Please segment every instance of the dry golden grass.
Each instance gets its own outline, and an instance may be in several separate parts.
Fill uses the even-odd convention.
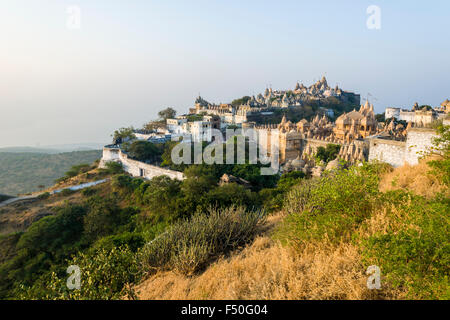
[[[423,160],[417,165],[413,166],[406,164],[389,172],[384,174],[380,182],[380,191],[384,192],[392,190],[398,190],[400,189],[413,192],[416,194],[431,198],[437,193],[442,192],[448,192],[448,189],[433,175],[429,173],[431,169],[426,162],[432,159],[428,158]]]
[[[349,300],[362,299],[400,299],[404,297],[404,293],[385,288],[380,291],[367,290],[365,270],[367,266],[363,266],[357,247],[351,244],[329,245],[324,242],[308,244],[299,251],[283,246],[265,235],[256,239],[253,244],[228,258],[224,258],[214,263],[203,273],[196,276],[188,277],[172,272],[165,272],[154,275],[136,287],[139,299],[152,300],[205,299],[228,300],[237,300],[260,299],[266,300],[341,299]],[[268,224],[272,227],[281,219],[282,215],[269,218]],[[382,225],[381,221],[374,219],[374,228],[378,230]]]
[[[364,273],[357,247],[349,244],[342,244],[337,247],[333,247],[325,244],[310,244],[300,252],[284,247],[267,237],[259,237],[253,244],[231,258],[221,260],[215,263],[202,274],[194,277],[187,277],[170,272],[162,273],[152,276],[137,287],[138,298],[151,300],[164,299],[215,299],[219,300],[236,299],[290,300],[295,299],[395,299],[402,298],[401,294],[388,289],[377,291],[368,290],[366,285],[367,277]]]

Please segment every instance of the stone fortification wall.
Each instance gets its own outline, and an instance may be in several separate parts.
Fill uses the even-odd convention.
[[[100,162],[99,168],[104,168],[107,162],[113,161],[115,162],[119,162],[122,164],[125,171],[135,177],[142,177],[146,179],[151,179],[155,177],[164,175],[169,177],[173,179],[182,180],[184,179],[184,174],[181,172],[166,169],[156,166],[131,159],[123,152],[117,147],[107,146],[103,148],[103,156]]]
[[[433,144],[433,138],[437,136],[435,130],[426,128],[413,128],[408,131],[407,139],[406,142],[383,139],[371,139],[369,155],[369,160],[379,160],[390,164],[395,167],[402,166],[405,162],[411,165],[415,165],[418,164],[420,158],[429,151]]]

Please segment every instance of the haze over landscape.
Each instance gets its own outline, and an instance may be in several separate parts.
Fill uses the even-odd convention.
[[[377,1],[382,17],[381,30],[370,30],[366,27],[367,15],[366,10],[372,1],[322,1],[320,5],[310,1],[282,1],[275,3],[267,1],[169,1],[48,1],[33,2],[22,0],[0,2],[0,37],[4,46],[0,53],[0,104],[2,112],[0,119],[0,147],[49,145],[87,142],[108,143],[115,128],[131,125],[138,126],[156,117],[157,111],[170,105],[180,113],[185,113],[199,93],[211,102],[228,102],[238,97],[260,93],[270,84],[274,89],[293,88],[297,80],[309,85],[325,74],[331,85],[359,93],[363,99],[370,93],[376,112],[381,113],[386,106],[410,107],[416,102],[437,106],[448,96],[450,64],[450,43],[442,37],[442,30],[450,30],[449,1],[434,1],[430,3],[419,1]],[[66,26],[70,4],[81,8],[81,29],[72,30]]]

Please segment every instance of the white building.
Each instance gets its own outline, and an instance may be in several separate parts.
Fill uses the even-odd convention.
[[[211,142],[212,140],[212,131],[211,122],[205,121],[197,121],[188,123],[189,125],[189,129],[192,139],[193,142],[200,142],[204,141]]]
[[[185,118],[177,118],[175,119],[168,119],[166,120],[167,128],[172,134],[181,134],[186,133],[184,128],[183,127],[184,124],[187,123],[187,119]]]
[[[431,123],[438,118],[437,112],[433,110],[408,110],[397,108],[385,108],[385,119],[395,118],[395,119],[399,120],[413,123],[417,125],[426,125]]]
[[[135,130],[134,135],[135,135],[137,140],[143,140],[148,141],[154,143],[163,143],[171,140],[171,134],[167,131],[166,131],[162,133],[154,132],[148,133],[136,131]]]
[[[405,110],[401,110],[399,115],[398,120],[402,120],[407,122],[411,122],[415,123],[416,121],[416,116],[414,111]]]
[[[400,108],[386,108],[385,111],[385,119],[396,118],[394,119],[399,119],[400,115]]]
[[[214,122],[210,119],[202,121],[189,122],[184,118],[179,118],[175,119],[167,119],[167,128],[173,137],[171,138],[182,137],[184,142],[188,142],[190,141],[195,142],[199,142],[203,141],[212,142],[212,131],[211,131]],[[220,128],[220,123],[218,123],[218,124]]]

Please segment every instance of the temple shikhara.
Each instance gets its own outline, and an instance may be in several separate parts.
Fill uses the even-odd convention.
[[[316,171],[322,171],[326,169],[317,165],[313,159],[318,147],[325,147],[329,144],[334,144],[342,146],[339,157],[349,162],[364,161],[368,156],[368,144],[364,139],[381,132],[376,121],[373,106],[367,101],[359,110],[346,113],[337,118],[335,123],[331,122],[326,115],[320,116],[316,115],[314,119],[310,122],[305,119],[300,120],[298,123],[293,123],[284,117],[279,125],[270,125],[254,126],[256,130],[269,137],[267,140],[273,142],[271,138],[273,131],[279,138],[279,154],[280,163],[284,164],[284,170],[288,171],[293,170],[308,170],[317,167]],[[267,144],[266,149],[271,151],[271,144]],[[336,165],[335,161],[332,165]]]
[[[365,105],[361,106],[359,111],[354,110],[348,113],[345,113],[336,119],[335,126],[333,129],[334,136],[338,139],[343,141],[350,142],[355,139],[365,138],[369,136],[374,135],[378,130],[378,124],[376,120],[373,105],[369,104],[369,101],[366,101]]]

